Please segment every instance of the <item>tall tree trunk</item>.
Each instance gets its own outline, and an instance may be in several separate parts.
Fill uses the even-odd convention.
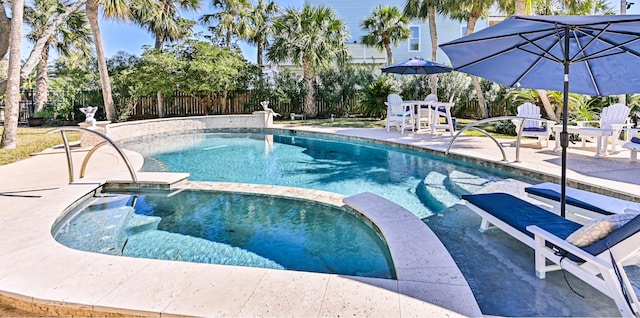
[[[428,14],[430,36],[432,49],[431,60],[435,62],[437,61],[438,41],[437,29],[436,22],[436,14],[434,6],[429,6],[427,10]],[[432,93],[437,95],[437,90],[438,78],[435,74],[430,76],[430,88]]]
[[[0,7],[0,58],[3,58],[7,53],[9,49],[9,36],[11,28],[11,19],[7,16],[3,3]]]
[[[164,101],[163,95],[161,91],[158,91],[157,94],[157,105],[158,117],[162,118],[165,116],[165,112]]]
[[[303,61],[303,77],[307,91],[304,100],[303,109],[307,116],[312,117],[317,117],[317,111],[315,103],[314,89],[313,84],[313,74],[311,70],[310,63]]]
[[[85,4],[87,0],[78,0],[77,2],[67,8],[62,14],[58,15],[55,19],[47,28],[36,42],[26,62],[22,66],[20,75],[21,79],[26,79],[36,66],[40,60],[42,51],[47,41],[56,30],[60,24],[62,24],[68,17],[72,13],[76,11]],[[10,33],[10,26],[4,26],[4,7],[0,5],[0,28],[6,28],[6,34]],[[6,55],[6,49],[3,53],[4,38],[1,34],[5,34],[5,29],[0,29],[0,55],[0,59]],[[3,95],[7,90],[7,79],[0,81],[0,95]],[[8,45],[8,36],[6,40]]]
[[[550,119],[557,122],[558,118],[555,113],[548,97],[547,90],[537,89],[536,92],[537,92],[542,103],[546,113],[549,118]]]
[[[48,101],[48,74],[47,65],[50,45],[46,44],[42,52],[41,58],[37,66],[36,73],[36,86],[35,97],[36,111],[43,110],[46,105]]]
[[[488,118],[488,109],[484,95],[482,91],[478,77],[473,75],[470,75],[474,87],[477,95],[480,109],[480,114],[482,118]],[[470,35],[474,32],[475,26],[478,20],[478,15],[474,15],[472,14],[469,18],[467,24],[467,30],[466,35]]]
[[[17,129],[19,113],[20,91],[20,77],[21,55],[22,32],[24,9],[24,0],[12,0],[12,16],[11,23],[9,56],[8,75],[6,103],[5,108],[4,129],[0,149],[14,149],[17,144]]]
[[[263,56],[264,44],[262,41],[258,41],[257,46],[257,59],[256,61],[259,68],[262,69],[263,67],[263,60],[264,62]]]
[[[102,89],[103,99],[107,120],[111,121],[115,121],[117,117],[112,95],[112,90],[109,77],[103,45],[101,38],[100,30],[98,22],[98,6],[99,8],[98,0],[88,0],[86,4],[86,12],[93,34],[96,50],[96,54]]]
[[[159,118],[163,118],[165,114],[165,107],[163,95],[161,91],[157,91],[157,108],[158,116]],[[155,49],[161,52],[163,50],[164,38],[164,37],[160,35],[156,35],[155,42]]]
[[[515,0],[515,15],[526,15],[526,0]]]
[[[549,100],[546,90],[536,89],[536,91],[542,103],[546,113],[548,117],[552,120],[557,121],[557,117]],[[515,15],[527,15],[526,8],[526,0],[515,0]]]
[[[383,41],[387,57],[388,65],[392,65],[394,62],[392,50],[390,43],[390,39],[386,38],[384,38]]]

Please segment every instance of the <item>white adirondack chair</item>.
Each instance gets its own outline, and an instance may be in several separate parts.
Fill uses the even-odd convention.
[[[419,129],[421,128],[423,123],[424,123],[425,127],[429,125],[431,121],[431,108],[430,103],[434,103],[438,101],[437,95],[433,94],[429,94],[425,99],[425,104],[421,105],[420,108],[417,113],[418,116],[417,121],[418,119],[418,125]]]
[[[431,132],[432,136],[437,128],[445,129],[453,136],[455,129],[451,113],[451,109],[454,105],[454,101],[455,93],[451,95],[449,102],[440,103],[436,102],[434,106],[430,107],[431,112],[430,116],[431,120],[430,122]],[[441,117],[444,118],[444,123],[441,123]]]
[[[608,143],[608,138],[611,136],[612,152],[616,152],[616,146],[618,143],[620,134],[625,127],[631,127],[628,121],[628,117],[630,112],[630,108],[623,104],[617,103],[604,108],[603,107],[599,122],[587,121],[580,121],[577,123],[578,127],[585,127],[585,131],[594,129],[594,127],[588,127],[589,124],[597,123],[597,127],[595,129],[612,130],[612,134],[603,137],[602,149],[605,153]],[[586,134],[581,134],[582,147],[585,147],[585,143],[588,139],[592,141],[595,138]]]
[[[386,129],[388,133],[392,124],[403,134],[405,129],[407,125],[411,127],[412,131],[414,131],[413,123],[414,121],[413,113],[411,108],[403,104],[403,100],[399,95],[395,94],[389,94],[387,100],[388,101],[384,103],[387,105],[387,110]]]
[[[550,133],[552,132],[549,126],[550,122],[545,120],[525,120],[516,119],[511,120],[516,127],[516,132],[520,132],[520,125],[523,125],[520,137],[537,137],[540,145],[542,146],[542,141],[546,141],[544,147],[548,147]],[[528,102],[517,107],[517,116],[535,118],[541,118],[540,107]]]

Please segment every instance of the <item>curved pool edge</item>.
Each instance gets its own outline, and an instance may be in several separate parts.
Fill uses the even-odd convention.
[[[347,315],[370,316],[440,316],[448,315],[482,316],[469,286],[443,245],[427,225],[402,207],[370,193],[365,193],[347,197],[322,191],[262,185],[184,182],[185,174],[141,173],[139,178],[148,185],[161,176],[167,178],[163,184],[184,181],[171,186],[176,189],[183,187],[210,189],[218,187],[233,191],[299,197],[336,205],[348,205],[369,218],[382,232],[390,248],[398,279],[391,280],[316,273],[132,258],[105,255],[74,250],[57,243],[50,234],[51,227],[64,209],[102,184],[96,180],[85,180],[63,187],[29,207],[5,215],[0,225],[0,231],[7,238],[0,241],[0,301],[20,309],[44,315],[67,315],[100,316],[107,314],[138,315],[239,316],[269,315],[304,316],[328,316]]]

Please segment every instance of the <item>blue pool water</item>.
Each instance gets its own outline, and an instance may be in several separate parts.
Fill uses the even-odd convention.
[[[115,255],[195,262],[307,271],[382,278],[396,278],[388,248],[383,240],[368,221],[345,209],[314,202],[268,196],[187,190],[170,196],[168,192],[151,192],[143,194],[100,194],[85,201],[54,226],[53,236],[63,244],[76,249]]]
[[[145,171],[163,171],[190,172],[190,180],[268,184],[309,188],[349,195],[369,191],[402,205],[420,218],[424,218],[456,204],[462,194],[470,193],[492,182],[506,178],[521,178],[506,173],[419,152],[383,145],[301,133],[222,133],[164,137],[125,146],[145,155]]]

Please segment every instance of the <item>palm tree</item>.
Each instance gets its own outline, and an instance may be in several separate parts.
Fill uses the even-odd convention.
[[[443,5],[443,9],[452,19],[460,21],[467,21],[467,26],[466,35],[470,35],[475,31],[475,27],[479,19],[486,17],[495,1],[493,0],[476,0],[466,1],[446,0]],[[482,118],[488,118],[488,111],[485,99],[480,84],[478,77],[471,75],[472,82],[475,89],[480,107]]]
[[[65,11],[55,17],[43,33],[43,37],[37,40],[30,53],[29,56],[22,66],[20,73],[20,79],[26,79],[36,66],[40,59],[42,50],[44,49],[45,43],[49,36],[53,35],[60,24],[65,22],[69,15],[79,10],[83,6],[84,6],[87,0],[77,0],[76,2],[67,6]],[[11,27],[10,20],[6,14],[5,7],[0,4],[0,28],[3,32],[10,33]],[[9,48],[9,36],[0,36],[0,57],[5,57]],[[4,94],[7,89],[7,79],[0,80],[0,95]]]
[[[297,66],[303,66],[303,79],[305,83],[306,93],[303,108],[305,113],[314,118],[317,114],[313,83],[317,70],[327,67],[336,60],[343,61],[348,55],[345,43],[348,33],[343,23],[330,8],[322,6],[312,6],[307,4],[299,11],[293,8],[288,8],[282,17],[277,18],[274,25],[276,31],[275,38],[266,55],[270,61],[279,62],[290,60]]]
[[[10,40],[7,90],[7,94],[5,110],[4,127],[0,149],[14,149],[17,144],[17,127],[19,111],[20,91],[20,76],[21,56],[22,28],[24,12],[24,0],[12,0],[12,11],[11,28],[9,36]]]
[[[394,63],[391,45],[392,43],[397,46],[398,41],[403,41],[409,39],[411,35],[411,30],[407,27],[408,19],[401,13],[397,7],[385,5],[378,5],[372,12],[370,16],[365,19],[361,24],[362,29],[369,32],[361,38],[362,43],[368,46],[373,46],[381,50],[385,50],[387,54],[387,59],[389,65]]]
[[[192,32],[193,21],[182,18],[179,14],[179,10],[190,11],[194,11],[200,8],[200,2],[197,0],[159,0],[151,7],[147,7],[142,3],[133,4],[132,13],[132,17],[137,23],[148,30],[155,37],[154,48],[162,51],[165,41],[173,41],[188,37]]]
[[[442,0],[407,0],[403,12],[407,17],[418,18],[423,20],[428,19],[431,44],[432,48],[431,61],[437,61],[438,43],[438,38],[436,20],[436,11],[443,11],[443,5]],[[430,86],[431,91],[435,93],[437,92],[437,75],[431,75]]]
[[[41,54],[41,58],[36,67],[36,111],[42,110],[48,101],[48,90],[47,86],[48,78],[47,65],[50,47],[54,48],[59,52],[61,56],[67,56],[73,51],[81,51],[86,57],[91,55],[89,44],[92,40],[86,18],[84,14],[76,11],[70,15],[66,21],[57,28],[56,32],[48,37]],[[51,23],[53,18],[65,10],[67,6],[55,0],[35,0],[32,6],[25,7],[25,20],[31,27],[31,31],[25,36],[28,40],[35,42],[43,36],[43,33]]]
[[[162,52],[165,41],[173,41],[187,37],[191,34],[193,22],[189,20],[181,18],[178,12],[179,8],[186,11],[197,10],[200,6],[199,0],[180,0],[176,1],[168,0],[160,0],[151,8],[147,8],[143,5],[139,4],[133,7],[132,14],[134,19],[142,26],[155,36],[155,41],[154,48]],[[162,92],[157,91],[157,108],[159,117],[164,117],[164,100]]]
[[[406,3],[403,11],[406,16],[412,18],[419,18],[423,20],[428,20],[430,33],[430,37],[432,48],[432,53],[431,60],[437,61],[438,39],[436,21],[436,12],[443,11],[443,4],[441,0],[408,0]]]
[[[269,39],[274,35],[275,31],[273,24],[273,20],[280,10],[277,4],[271,0],[265,4],[264,0],[258,0],[257,4],[253,9],[249,16],[250,26],[250,35],[246,38],[249,43],[256,45],[257,51],[257,57],[256,61],[258,66],[262,68],[264,59],[263,56],[264,49],[269,43]]]
[[[99,8],[102,4],[105,17],[112,18],[127,19],[131,17],[130,3],[126,0],[87,0],[86,7],[86,14],[90,24],[94,40],[102,90],[103,99],[107,120],[112,121],[116,120],[117,116],[112,95],[112,89],[107,67],[106,58],[102,41],[98,18]]]
[[[245,39],[249,33],[249,21],[248,17],[252,6],[248,0],[212,0],[212,6],[218,9],[217,13],[203,15],[200,20],[203,23],[207,25],[217,23],[217,27],[215,29],[219,36],[224,36],[226,47],[231,47],[232,41],[234,36],[238,36]]]

